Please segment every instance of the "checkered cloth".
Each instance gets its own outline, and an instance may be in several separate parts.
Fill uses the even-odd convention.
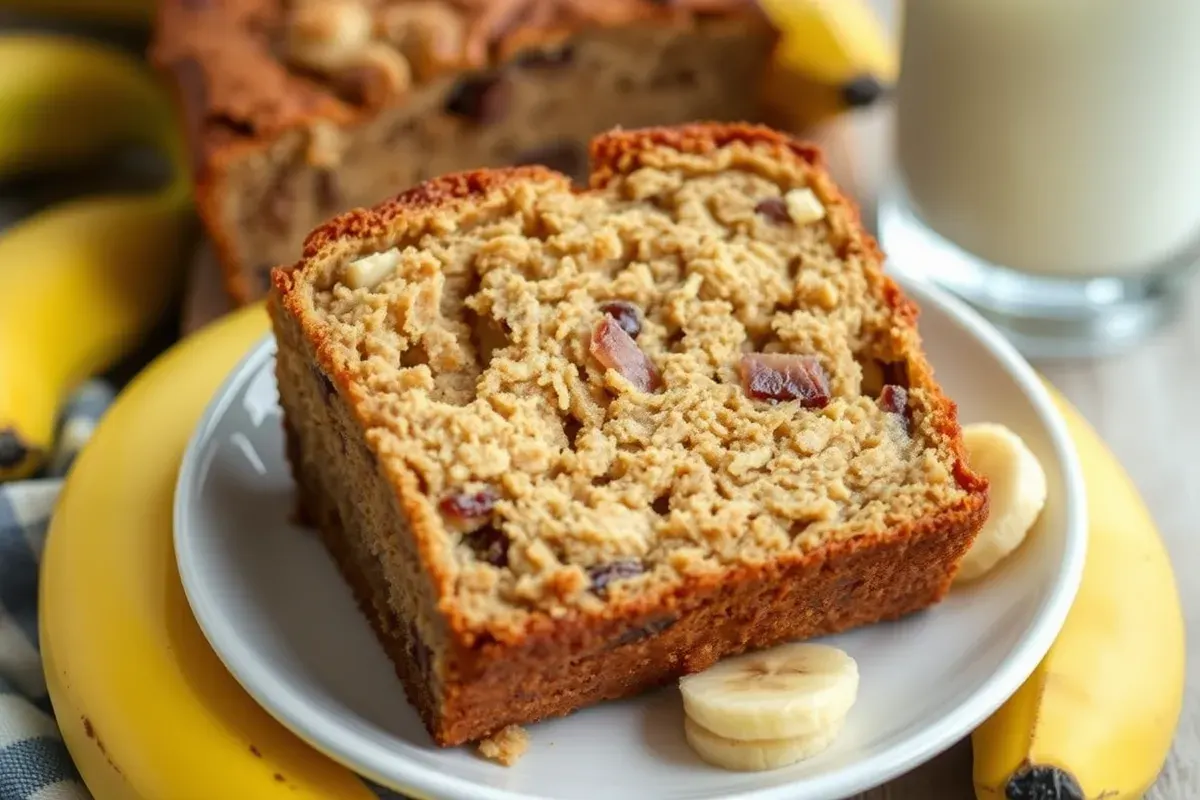
[[[66,408],[52,460],[44,475],[32,480],[0,485],[0,800],[90,800],[91,795],[82,782],[56,726],[45,682],[38,649],[37,598],[38,567],[47,528],[63,478],[75,455],[90,436],[97,420],[112,400],[112,390],[101,382],[86,384]],[[401,795],[367,782],[380,800],[405,800]]]

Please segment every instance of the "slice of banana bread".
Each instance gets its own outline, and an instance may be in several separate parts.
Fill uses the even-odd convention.
[[[162,0],[151,58],[174,85],[196,159],[197,205],[224,270],[226,290],[240,303],[265,294],[269,267],[296,259],[306,233],[334,213],[378,202],[426,178],[465,168],[537,162],[570,172],[587,173],[587,138],[611,127],[673,124],[698,119],[763,119],[758,88],[777,35],[753,0],[183,0]]]
[[[966,467],[954,404],[943,395],[920,348],[914,306],[881,270],[879,251],[823,169],[816,149],[757,126],[697,125],[610,133],[593,141],[591,189],[573,190],[564,176],[537,166],[454,174],[421,185],[374,209],[343,214],[309,236],[301,262],[274,271],[270,307],[279,344],[277,370],[291,459],[303,510],[319,526],[434,738],[444,746],[644,689],[741,651],[897,617],[939,601],[986,514],[986,482]]]

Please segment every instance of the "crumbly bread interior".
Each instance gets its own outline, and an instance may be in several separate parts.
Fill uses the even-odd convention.
[[[233,235],[223,246],[222,258],[242,265],[245,273],[234,289],[243,300],[258,296],[267,289],[271,266],[293,260],[306,233],[334,213],[380,202],[397,190],[435,176],[466,169],[527,163],[541,163],[575,176],[586,175],[588,138],[615,125],[630,127],[679,123],[697,119],[755,119],[761,116],[758,82],[772,46],[770,27],[750,15],[744,18],[699,19],[689,24],[643,23],[620,28],[586,28],[543,51],[536,50],[499,69],[442,75],[411,87],[404,98],[353,124],[319,123],[280,135],[268,147],[246,149],[223,179],[211,222]],[[473,106],[460,101],[466,95],[476,99]]]
[[[906,353],[919,353],[912,321],[890,304],[874,250],[858,233],[856,213],[809,162],[766,145],[735,142],[703,156],[661,147],[641,154],[640,167],[595,191],[579,192],[553,174],[499,184],[469,202],[432,205],[389,234],[305,263],[292,280],[315,319],[333,371],[349,376],[347,390],[365,425],[368,447],[399,489],[410,527],[421,531],[419,548],[445,582],[458,616],[480,630],[517,623],[535,611],[554,616],[593,609],[699,574],[768,561],[788,551],[805,552],[832,540],[878,534],[966,499],[955,478],[956,446],[939,419],[941,396],[922,364],[907,378],[907,413],[893,413],[879,400],[879,373],[909,375]],[[831,399],[822,409],[747,397],[739,372],[741,356],[750,351],[815,355],[828,377]],[[598,362],[589,343],[609,300],[627,300],[641,311],[637,344],[661,375],[661,388],[647,392]],[[824,218],[802,225],[770,211],[789,191],[811,189],[824,207]],[[389,267],[369,286],[348,286],[352,262],[382,251]],[[363,546],[384,559],[398,557],[387,524],[360,533],[378,539]],[[496,500],[481,516],[453,514],[453,506],[483,494]]]

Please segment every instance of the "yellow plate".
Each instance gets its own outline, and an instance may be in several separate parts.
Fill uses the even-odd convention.
[[[190,612],[176,570],[171,534],[173,493],[177,469],[188,440],[208,401],[238,360],[269,327],[261,305],[225,317],[187,339],[156,361],[121,395],[78,460],[64,490],[48,535],[41,580],[41,642],[49,691],[68,747],[96,800],[135,798],[150,800],[309,798],[371,800],[379,795],[357,776],[308,747],[265,713],[229,675],[207,643]],[[1058,394],[1054,396],[1082,450],[1098,458],[1112,458],[1075,411]]]

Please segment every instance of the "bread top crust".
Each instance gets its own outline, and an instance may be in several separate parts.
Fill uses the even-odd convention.
[[[464,71],[486,71],[525,54],[533,66],[550,66],[566,52],[556,48],[570,35],[585,29],[647,24],[683,27],[714,20],[748,17],[768,26],[755,0],[164,0],[160,5],[150,59],[172,78],[185,112],[198,162],[227,146],[273,137],[283,131],[316,123],[349,124],[385,105],[402,103],[413,87]]]
[[[274,270],[272,305],[299,320],[323,370],[353,411],[385,476],[394,485],[451,629],[460,637],[519,638],[560,618],[615,618],[685,602],[690,587],[718,584],[736,573],[828,558],[831,552],[954,526],[978,526],[984,517],[987,484],[966,467],[954,404],[943,395],[920,348],[915,307],[880,269],[880,253],[859,222],[857,209],[831,184],[815,148],[758,126],[694,125],[608,134],[594,141],[591,189],[575,191],[561,174],[537,166],[477,171],[429,181],[375,208],[343,214],[310,234],[298,264]],[[823,409],[747,398],[736,373],[743,351],[764,349],[816,355],[829,377],[832,399]],[[597,305],[610,298],[632,300],[645,312],[638,344],[662,373],[662,391],[642,391],[587,353],[588,334],[603,316]],[[778,224],[758,212],[756,202],[801,187],[810,189],[825,206],[825,218],[809,225]],[[902,365],[911,421],[888,411],[864,387],[864,364],[872,360]],[[397,272],[376,287],[351,289],[338,277],[348,262],[397,247]],[[494,510],[466,522],[447,510],[446,498],[494,493]],[[487,358],[476,334],[480,321],[500,323],[501,341]],[[461,319],[437,320],[447,306]]]

